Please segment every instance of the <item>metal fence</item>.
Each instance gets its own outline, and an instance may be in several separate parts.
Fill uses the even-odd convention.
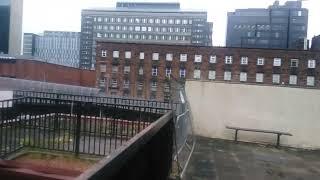
[[[20,149],[25,147],[45,149],[59,151],[66,151],[78,154],[108,155],[124,143],[137,134],[168,111],[171,109],[156,103],[152,106],[152,102],[144,101],[144,102],[112,98],[100,99],[93,101],[88,101],[70,100],[66,98],[58,98],[36,97],[26,96],[10,100],[0,101],[0,157],[4,158]]]
[[[193,128],[191,111],[189,103],[184,86],[184,82],[182,82],[172,79],[171,84],[171,102],[179,105],[175,109],[176,116],[174,124],[175,130],[175,143],[173,157],[174,163],[173,170],[178,179],[183,179],[195,146],[195,140],[193,132]]]
[[[180,103],[174,103],[162,102],[154,100],[149,100],[139,99],[120,97],[97,96],[89,96],[73,94],[61,93],[40,92],[34,91],[21,91],[17,90],[13,92],[13,97],[16,98],[29,97],[48,98],[65,100],[76,101],[88,102],[99,103],[103,103],[114,104],[132,106],[148,107],[152,107],[170,110],[175,109],[173,110],[180,109]]]

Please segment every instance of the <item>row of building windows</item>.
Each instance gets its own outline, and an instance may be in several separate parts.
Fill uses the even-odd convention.
[[[249,57],[244,56],[240,58],[240,64],[243,65],[248,65],[249,61]],[[279,68],[282,64],[282,59],[280,58],[274,58],[273,61],[273,66],[278,66]],[[299,59],[291,59],[290,64],[291,67],[298,67],[299,65]],[[225,56],[225,64],[233,64],[233,60],[234,60],[233,56]],[[265,58],[261,57],[258,57],[256,61],[256,65],[264,65],[265,63]],[[310,59],[312,60],[308,60],[308,68],[315,68],[316,66],[316,60]],[[201,55],[194,55],[194,62],[199,63],[203,62],[202,61],[203,56]],[[188,59],[188,54],[180,54],[180,61],[185,63]],[[212,54],[209,58],[209,63],[217,63],[217,56]],[[167,53],[165,57],[166,61],[173,61],[173,53]],[[152,60],[156,61],[160,60],[159,55],[159,53],[152,53]],[[125,51],[125,59],[131,59],[132,55],[131,51]],[[112,56],[114,58],[118,58],[121,56],[120,55],[119,51],[113,51]],[[101,57],[107,57],[108,53],[107,54],[107,50],[102,50],[101,53]],[[140,52],[139,57],[142,61],[145,57],[145,53],[144,52]]]
[[[315,77],[313,76],[307,76],[307,78],[306,85],[311,87],[316,85],[315,84]],[[298,79],[297,75],[290,75],[289,78],[289,84],[292,85],[297,85],[298,81]],[[263,83],[264,81],[264,74],[262,73],[256,73],[255,82],[259,83]],[[280,78],[280,74],[273,74],[272,77],[272,83],[275,84],[281,84]],[[239,75],[239,81],[242,82],[247,82],[248,78],[246,72],[241,72]],[[226,71],[225,73],[224,71],[224,80],[227,81],[231,81],[232,77],[232,75],[230,71]],[[208,78],[210,80],[215,80],[216,76],[215,71],[209,71]],[[130,84],[129,80],[127,79],[126,78],[123,82],[123,87],[125,88],[129,88]],[[195,70],[194,74],[194,78],[196,79],[200,79],[200,70]],[[117,79],[112,79],[111,82],[111,87],[117,87],[118,85]],[[152,81],[151,84],[151,88],[157,88],[157,81]],[[143,85],[143,81],[139,81],[141,82],[138,82],[138,87],[142,89]],[[106,82],[103,78],[100,82],[101,86],[104,86]],[[180,75],[184,75],[182,74],[180,73]]]
[[[115,26],[111,25],[107,26],[108,25],[101,26],[103,25],[96,25],[98,26],[94,26],[94,29],[100,30],[104,30],[109,31],[107,30],[114,31],[128,31],[145,32],[162,32],[179,33],[184,33],[191,32],[191,28],[187,28],[171,27],[160,27],[142,26]]]
[[[208,79],[211,80],[215,80],[216,76],[216,71],[212,70],[209,70],[208,75]],[[239,76],[240,76],[240,81],[242,82],[246,82],[247,80],[247,72],[241,72]],[[280,74],[273,74],[273,83],[278,84],[280,84]],[[296,85],[297,83],[297,76],[295,75],[290,75],[290,80],[289,84]],[[224,74],[224,80],[229,81],[230,81],[232,77],[230,71],[225,71]],[[308,76],[307,79],[307,85],[310,86],[314,86],[314,77],[312,76]],[[200,79],[201,77],[201,70],[197,69],[195,71],[194,69],[194,74],[193,78],[196,79]],[[257,73],[256,76],[256,82],[258,82],[262,83],[263,81],[263,73]],[[179,72],[179,77],[181,78],[185,78],[186,76],[186,69],[180,69]],[[165,70],[165,76],[169,78],[171,77],[172,69],[168,67]],[[156,67],[152,67],[151,74],[153,76],[158,76],[158,68]],[[130,66],[124,66],[124,74],[129,74],[130,72]],[[101,65],[100,67],[100,71],[102,72],[106,72],[106,65]],[[112,69],[112,73],[117,73],[118,71],[118,66],[113,66]],[[141,66],[138,71],[138,75],[143,75],[143,69]]]
[[[98,33],[96,34],[97,38],[109,38],[124,39],[128,39],[145,40],[168,40],[185,41],[190,41],[190,36],[181,36],[175,35],[177,36],[171,35],[151,35],[141,34],[143,35],[137,34],[129,34],[111,33]]]
[[[182,19],[174,18],[176,19],[158,18],[142,18],[136,17],[136,18],[118,17],[94,17],[93,20],[94,22],[98,22],[115,23],[138,23],[161,24],[181,24],[185,25],[189,24],[191,25],[193,21],[191,20],[193,19]]]

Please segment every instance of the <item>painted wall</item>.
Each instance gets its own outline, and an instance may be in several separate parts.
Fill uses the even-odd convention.
[[[293,137],[287,136],[281,136],[281,145],[303,148],[320,149],[320,90],[269,86],[234,84],[199,81],[187,81],[186,86],[187,95],[190,101],[194,122],[194,126],[196,134],[207,137],[215,138],[230,139],[234,139],[234,131],[225,128],[226,125],[235,126],[246,128],[254,128],[281,131],[293,133]],[[276,135],[270,134],[265,134],[249,132],[239,132],[239,140],[253,142],[276,143]]]

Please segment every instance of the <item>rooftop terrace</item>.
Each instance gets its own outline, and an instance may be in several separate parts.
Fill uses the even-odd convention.
[[[284,148],[279,149],[272,147],[261,145],[245,143],[235,143],[231,141],[198,137],[195,149],[186,173],[186,179],[189,180],[265,180],[315,180],[320,178],[320,151],[308,151]]]

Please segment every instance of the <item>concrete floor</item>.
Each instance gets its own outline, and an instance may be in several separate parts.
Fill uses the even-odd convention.
[[[235,142],[201,137],[197,137],[197,142],[194,153],[192,157],[186,173],[186,179],[189,180],[320,180],[320,151],[307,151],[285,148],[277,149],[273,146],[268,147],[261,145],[245,143],[239,143],[235,144]]]

